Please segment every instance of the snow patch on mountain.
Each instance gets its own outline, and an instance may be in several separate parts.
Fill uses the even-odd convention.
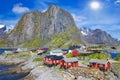
[[[14,28],[14,26],[12,25],[7,26],[3,24],[0,24],[0,39],[1,39],[6,35],[10,33]]]
[[[86,32],[82,31],[81,32],[84,36],[88,35]]]
[[[91,29],[89,29],[84,27],[80,29],[81,32],[83,36],[86,36],[90,34],[91,33]]]
[[[14,28],[14,26],[12,25],[8,25],[10,26],[6,26],[6,30],[5,31],[6,33],[10,33]]]
[[[0,25],[0,29],[4,27],[6,26],[2,24],[0,24]]]

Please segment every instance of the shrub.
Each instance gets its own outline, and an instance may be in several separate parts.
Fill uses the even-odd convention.
[[[72,58],[72,56],[73,58],[72,53],[68,53],[66,56],[66,58]]]
[[[120,61],[120,55],[114,60]]]
[[[103,59],[104,60],[112,58],[109,56],[111,55],[109,55],[105,53],[95,53],[93,54],[92,54],[88,57],[91,59]]]

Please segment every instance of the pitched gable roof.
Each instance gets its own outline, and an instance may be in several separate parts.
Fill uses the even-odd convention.
[[[77,62],[79,60],[76,58],[64,58],[63,60],[66,62]]]
[[[63,59],[63,56],[59,56],[53,55],[49,55],[45,57],[50,58],[55,58],[53,59],[57,60]]]
[[[105,64],[109,61],[105,60],[100,60],[96,59],[92,59],[88,62],[93,63],[104,64]]]

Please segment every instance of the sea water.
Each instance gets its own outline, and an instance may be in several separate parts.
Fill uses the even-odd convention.
[[[7,70],[9,69],[7,68],[11,68],[15,66],[7,65],[0,65],[0,80],[18,80],[22,78],[23,78],[29,74],[27,73],[19,74],[13,73],[9,74],[5,73],[7,74],[3,73],[3,72]]]

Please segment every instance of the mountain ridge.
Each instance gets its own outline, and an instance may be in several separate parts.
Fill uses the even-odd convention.
[[[120,43],[119,41],[115,39],[108,33],[107,32],[100,29],[95,29],[93,30],[89,28],[87,28],[83,27],[85,28],[80,28],[80,30],[82,34],[84,39],[87,43],[94,44],[98,44],[111,45],[119,45]]]

